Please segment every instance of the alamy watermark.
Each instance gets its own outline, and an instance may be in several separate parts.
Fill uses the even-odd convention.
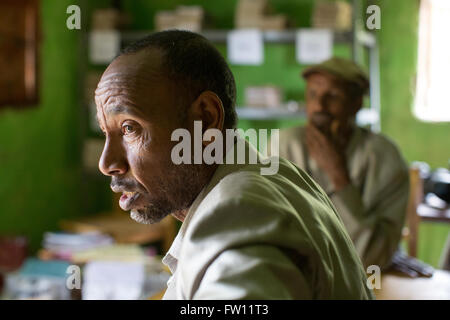
[[[381,289],[381,270],[379,266],[377,265],[371,265],[367,267],[366,273],[371,275],[366,279],[366,284],[369,289]]]
[[[366,25],[367,29],[372,30],[377,29],[377,30],[381,29],[381,10],[379,6],[377,5],[369,5],[366,10],[366,14],[370,14],[366,21]]]
[[[67,268],[66,273],[68,275],[66,279],[66,288],[70,290],[77,289],[81,289],[81,270],[79,266],[75,265],[71,265]]]
[[[235,164],[254,164],[261,163],[270,167],[261,167],[260,171],[261,175],[273,175],[277,173],[279,168],[279,129],[270,129],[271,156],[267,156],[268,129],[262,129],[256,130],[251,128],[245,131],[241,129],[225,129],[225,139],[221,130],[215,129],[208,129],[202,134],[202,121],[194,121],[194,134],[193,138],[188,130],[183,128],[179,128],[173,131],[171,137],[171,141],[180,141],[173,148],[171,152],[171,158],[173,163],[177,165],[182,164]],[[245,136],[249,139],[250,145],[259,146],[262,157],[258,159],[258,154],[255,152],[250,152],[246,155]],[[210,142],[203,148],[202,146],[204,142]],[[226,153],[224,162],[224,150]],[[245,161],[248,155],[248,162]]]
[[[69,30],[75,30],[73,29],[80,30],[81,28],[81,10],[79,6],[77,5],[71,5],[67,7],[66,12],[66,13],[71,15],[66,19],[66,25]]]
[[[69,5],[66,10],[66,13],[70,15],[66,21],[66,25],[69,30],[81,30],[81,8],[77,5]],[[377,5],[369,5],[366,10],[366,14],[370,15],[366,21],[366,25],[367,29],[372,30],[377,29],[381,29],[381,8]]]

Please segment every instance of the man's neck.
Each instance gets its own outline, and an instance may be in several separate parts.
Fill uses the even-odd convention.
[[[177,210],[171,213],[172,216],[178,220],[182,222],[184,222],[185,219],[187,215],[192,204],[205,187],[209,184],[212,178],[218,167],[218,165],[217,164],[213,164],[205,167],[205,170],[207,170],[206,175],[208,176],[207,181],[200,190],[193,198],[191,204],[186,208]]]

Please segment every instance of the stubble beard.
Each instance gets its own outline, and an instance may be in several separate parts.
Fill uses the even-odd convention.
[[[132,209],[130,212],[130,217],[137,222],[143,224],[152,224],[157,223],[169,215],[181,211],[187,210],[200,192],[209,181],[211,177],[211,166],[204,164],[184,164],[176,165],[172,163],[166,174],[159,179],[157,184],[158,193],[158,197],[153,199],[149,199],[148,203],[145,207],[138,209]]]

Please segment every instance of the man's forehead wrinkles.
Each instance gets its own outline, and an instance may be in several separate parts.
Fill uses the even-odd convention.
[[[103,95],[111,91],[112,93],[116,93],[125,92],[138,88],[143,87],[143,85],[136,82],[137,83],[131,82],[133,83],[122,81],[113,81],[104,83],[102,80],[98,85],[96,91],[95,89],[95,94],[96,96]]]
[[[120,73],[108,73],[103,76],[99,84],[98,83],[98,88],[101,88],[109,86],[117,87],[118,86],[130,87],[131,86],[147,86],[152,83],[156,83],[161,76],[159,76],[155,73],[146,74],[132,73],[128,74],[124,73]]]
[[[130,99],[128,98],[127,91],[125,90],[120,89],[118,90],[109,90],[108,94],[102,95],[101,95],[99,99],[100,99],[103,105],[107,105],[111,103],[119,103],[116,101],[119,101],[123,103],[131,103]]]
[[[113,89],[109,90],[104,94],[96,95],[96,99],[98,103],[103,109],[107,109],[109,107],[123,106],[132,107],[139,109],[138,105],[136,105],[136,96],[127,90],[122,88],[118,89]]]
[[[127,114],[135,116],[142,118],[145,118],[145,114],[138,105],[136,105],[132,99],[128,99],[126,95],[117,94],[115,95],[108,95],[102,99],[99,105],[102,112],[104,116],[108,115]]]

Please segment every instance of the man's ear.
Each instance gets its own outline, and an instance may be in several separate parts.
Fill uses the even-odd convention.
[[[223,132],[224,126],[224,109],[223,104],[221,100],[215,92],[209,91],[203,91],[192,104],[190,110],[191,115],[191,119],[196,120],[201,120],[202,124],[203,132],[209,129],[217,129]]]

